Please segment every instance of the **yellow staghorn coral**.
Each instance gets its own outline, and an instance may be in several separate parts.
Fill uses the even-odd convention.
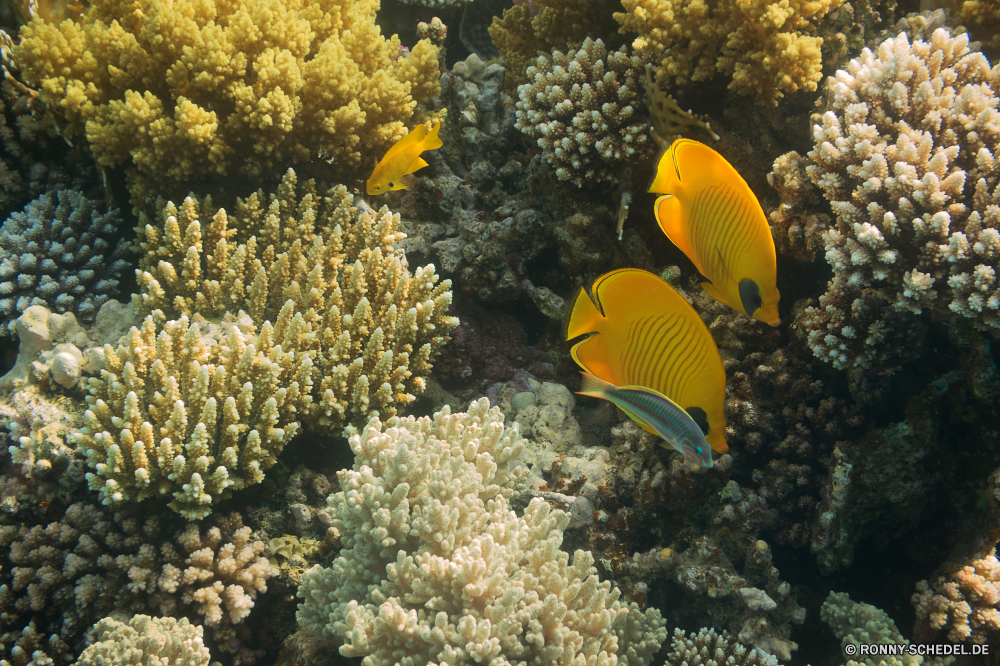
[[[298,415],[311,404],[312,364],[300,341],[287,327],[283,333],[265,322],[259,332],[244,314],[239,320],[230,317],[220,326],[191,322],[186,316],[166,323],[158,333],[153,316],[147,317],[141,329],[133,328],[117,349],[105,345],[105,368],[100,379],[89,379],[85,423],[76,442],[94,471],[87,474],[88,484],[107,506],[161,496],[173,498],[168,506],[191,521],[209,516],[213,504],[232,490],[259,483],[285,445],[299,431]]]
[[[656,66],[656,81],[671,82],[679,86],[712,79],[718,72],[733,76],[729,88],[743,94],[757,94],[764,103],[773,106],[784,94],[800,90],[814,91],[822,76],[820,48],[823,40],[815,35],[818,20],[841,5],[844,0],[721,0],[715,4],[702,0],[622,0],[626,11],[614,14],[620,24],[622,33],[637,33],[632,46]]]
[[[389,418],[423,391],[423,377],[458,319],[445,314],[451,302],[450,281],[439,282],[432,264],[408,273],[404,253],[394,245],[406,236],[397,230],[400,219],[386,208],[358,210],[343,185],[318,194],[313,180],[298,188],[295,173],[289,169],[276,193],[266,197],[262,191],[237,202],[233,215],[188,197],[179,208],[166,203],[157,224],[140,224],[139,239],[143,255],[137,275],[141,291],[138,304],[147,311],[162,311],[161,317],[196,316],[216,317],[245,310],[255,324],[272,321],[276,335],[295,335],[313,363],[314,403],[302,410],[301,418],[325,426],[340,426],[349,421],[363,423],[372,415]],[[203,229],[201,220],[211,220]]]
[[[256,182],[295,163],[319,157],[331,160],[342,170],[358,168],[369,154],[380,154],[406,133],[416,106],[439,94],[437,48],[424,39],[407,57],[399,57],[399,39],[384,39],[375,21],[379,0],[246,0],[95,0],[79,21],[48,22],[38,17],[22,28],[22,41],[15,51],[23,67],[26,81],[40,88],[41,98],[57,116],[65,136],[73,142],[88,142],[100,164],[111,167],[126,164],[134,204],[144,204],[151,195],[207,175],[227,175],[237,170]]]

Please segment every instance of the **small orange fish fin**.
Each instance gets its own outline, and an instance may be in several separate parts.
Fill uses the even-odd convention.
[[[681,201],[678,197],[671,195],[665,195],[657,198],[654,204],[654,215],[661,229],[671,242],[689,257],[693,256],[684,228],[684,213]]]
[[[418,156],[410,166],[408,170],[403,174],[411,174],[416,171],[429,165],[428,163],[420,157]]]
[[[411,188],[417,181],[417,177],[411,174],[403,174],[399,179],[396,189],[400,189],[407,190]]]
[[[439,134],[441,123],[437,122],[423,140],[423,150],[434,150],[442,147],[443,143],[439,136]]]

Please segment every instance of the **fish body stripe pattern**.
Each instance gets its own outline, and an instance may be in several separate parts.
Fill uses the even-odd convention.
[[[709,361],[708,349],[696,344],[698,332],[691,322],[674,313],[666,312],[644,316],[632,322],[628,328],[627,338],[633,353],[624,358],[621,376],[623,381],[630,385],[653,386],[666,395],[674,396],[689,395],[692,381],[697,377],[697,370]]]

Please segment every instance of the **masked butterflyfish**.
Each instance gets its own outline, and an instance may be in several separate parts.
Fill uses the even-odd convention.
[[[588,373],[618,387],[643,387],[661,394],[681,407],[698,424],[711,448],[720,453],[728,450],[725,435],[726,424],[724,411],[726,379],[723,363],[711,334],[693,307],[663,279],[643,270],[628,268],[605,273],[595,281],[589,293],[581,286],[569,303],[564,332],[567,340],[587,336],[570,349],[574,360]],[[657,435],[654,429],[640,422],[643,428]]]
[[[584,372],[579,394],[605,399],[619,407],[633,420],[641,426],[653,432],[684,456],[690,462],[709,468],[713,466],[711,449],[700,427],[684,409],[662,394],[649,388],[638,386],[617,386]]]
[[[419,125],[406,136],[393,145],[375,168],[371,176],[367,181],[366,186],[368,195],[380,195],[392,190],[409,189],[416,179],[412,173],[429,165],[420,155],[425,151],[440,148],[443,144],[438,135],[440,128],[440,121],[428,132],[424,124]]]
[[[671,241],[689,257],[705,280],[701,285],[710,296],[740,312],[772,326],[780,324],[778,309],[779,294],[776,284],[776,252],[767,219],[755,195],[740,174],[715,150],[697,141],[680,138],[658,155],[654,177],[648,191],[665,195],[657,198],[654,207],[655,216],[661,228]]]

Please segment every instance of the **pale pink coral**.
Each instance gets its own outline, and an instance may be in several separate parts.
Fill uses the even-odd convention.
[[[1000,562],[994,554],[959,569],[948,578],[939,576],[933,587],[925,580],[917,584],[917,593],[913,595],[912,601],[916,609],[918,625],[925,624],[936,630],[948,628],[948,638],[954,642],[969,640],[975,643],[985,643],[990,633],[1000,631],[1000,611],[997,607],[1000,602]]]

